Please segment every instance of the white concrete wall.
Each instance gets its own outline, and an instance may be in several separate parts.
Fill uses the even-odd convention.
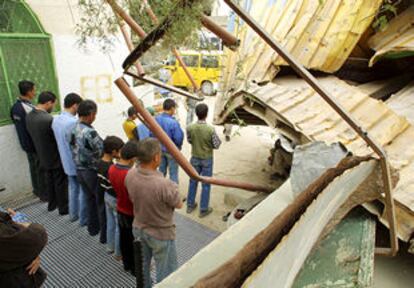
[[[98,102],[98,116],[94,125],[102,136],[115,135],[125,138],[121,125],[124,117],[122,113],[130,106],[123,96],[112,82],[122,74],[121,64],[127,55],[128,51],[121,36],[117,43],[114,52],[108,55],[101,53],[97,47],[90,47],[89,53],[81,52],[76,43],[79,37],[73,33],[79,14],[77,7],[77,0],[70,0],[68,5],[67,0],[28,0],[27,2],[38,17],[46,31],[52,35],[52,40],[59,84],[59,91],[62,98],[69,92],[75,92],[80,94],[84,97]],[[0,204],[11,197],[17,197],[19,193],[31,191],[28,164],[24,153],[18,144],[16,135],[13,125],[0,127],[0,187],[6,187],[6,192],[0,192]],[[149,103],[153,96],[151,87],[141,87],[136,90],[140,96],[146,95],[145,102]],[[100,98],[108,99],[108,95],[111,100],[107,102],[100,100]],[[107,83],[109,87],[104,87]]]
[[[16,197],[13,196],[22,192],[27,192],[31,191],[29,168],[26,156],[21,149],[16,134],[14,126],[9,125],[7,126],[0,127],[0,189],[5,188],[6,190],[0,193],[0,205],[5,201],[9,201]]]

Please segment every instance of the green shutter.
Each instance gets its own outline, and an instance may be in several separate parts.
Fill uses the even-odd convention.
[[[0,53],[0,124],[6,123],[11,120],[10,119],[10,113],[9,113],[11,105],[9,95],[9,93],[3,69],[3,60]]]
[[[22,80],[30,80],[36,84],[37,93],[44,91],[52,91],[59,97],[58,87],[51,44],[50,35],[46,34],[36,17],[24,1],[16,0],[0,0],[0,107],[0,124],[10,123],[9,112],[11,106],[19,94],[17,83]]]
[[[42,33],[43,31],[36,19],[33,16],[30,10],[28,10],[24,2],[16,0],[0,0],[0,33]]]

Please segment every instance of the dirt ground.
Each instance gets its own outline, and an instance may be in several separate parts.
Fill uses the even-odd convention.
[[[222,140],[222,146],[214,153],[214,177],[236,180],[258,184],[274,185],[275,187],[279,184],[270,180],[270,167],[267,163],[267,158],[269,155],[269,151],[273,145],[272,132],[268,127],[261,127],[253,126],[238,128],[240,127],[233,127],[231,140],[227,143],[224,139],[223,130],[223,126],[217,126],[216,131]],[[224,204],[224,196],[227,191],[238,195],[242,198],[246,198],[254,195],[254,193],[231,188],[216,186],[212,186],[210,197],[210,205],[213,209],[213,213],[204,218],[198,218],[198,211],[194,211],[188,215],[185,208],[177,211],[210,228],[221,232],[225,230],[227,224],[222,221],[222,216],[231,211],[235,207]],[[183,197],[186,197],[188,190],[189,178],[181,168],[179,174],[179,189]],[[207,97],[205,101],[210,107],[208,122],[212,123],[215,97]],[[182,103],[179,103],[179,117],[183,130],[185,126],[186,112]],[[191,153],[189,144],[185,141],[182,152],[189,158]],[[199,185],[196,200],[199,204],[201,185]]]

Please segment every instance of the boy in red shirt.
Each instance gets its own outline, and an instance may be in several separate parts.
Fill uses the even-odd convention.
[[[134,141],[128,141],[120,151],[120,160],[109,168],[108,175],[109,179],[116,194],[119,229],[120,233],[120,245],[124,269],[135,275],[134,255],[133,244],[134,239],[132,231],[132,223],[134,219],[133,205],[129,198],[127,189],[124,184],[124,181],[129,169],[133,167],[135,163],[137,155],[137,143]]]

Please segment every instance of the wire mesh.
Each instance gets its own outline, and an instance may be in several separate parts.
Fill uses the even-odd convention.
[[[10,123],[9,110],[19,93],[17,85],[20,80],[29,80],[34,82],[38,92],[47,90],[58,94],[57,80],[54,65],[54,60],[50,40],[50,36],[44,32],[35,16],[24,2],[20,0],[0,0],[0,124],[5,124]]]
[[[17,0],[0,0],[0,33],[43,33],[41,28],[33,17],[30,12],[21,1]]]

